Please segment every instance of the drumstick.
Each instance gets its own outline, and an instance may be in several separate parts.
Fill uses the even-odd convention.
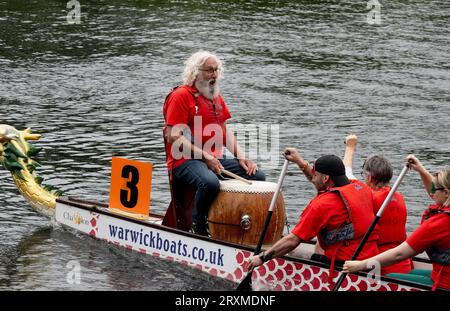
[[[252,184],[252,182],[246,179],[235,174],[224,169],[223,169],[221,173],[224,173],[229,176],[246,183],[250,185]]]

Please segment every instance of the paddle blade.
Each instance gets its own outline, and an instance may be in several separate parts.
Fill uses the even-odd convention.
[[[252,291],[252,281],[251,283],[252,277],[252,272],[249,272],[247,275],[241,282],[236,289],[236,291]]]
[[[333,289],[333,291],[338,291],[343,282],[347,276],[347,273],[341,273],[341,275],[340,275],[338,280],[334,286]]]

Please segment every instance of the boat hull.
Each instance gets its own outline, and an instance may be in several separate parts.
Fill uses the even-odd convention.
[[[105,205],[81,200],[63,198],[57,200],[55,215],[56,222],[96,238],[130,250],[186,265],[220,278],[239,283],[246,275],[245,262],[252,254],[252,249],[249,247],[217,240],[162,226],[160,217],[151,217],[146,220],[132,218],[111,212]],[[253,274],[253,285],[255,290],[300,291],[331,291],[334,284],[329,282],[329,267],[324,264],[301,258],[286,256],[269,261],[256,269]],[[348,291],[406,291],[431,290],[428,286],[383,277],[377,283],[363,273],[349,275],[341,286],[341,290]],[[337,279],[339,271],[336,271],[333,280]]]

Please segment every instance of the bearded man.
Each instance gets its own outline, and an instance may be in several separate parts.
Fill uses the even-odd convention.
[[[166,98],[163,111],[165,122],[164,131],[167,166],[172,180],[182,185],[189,185],[195,188],[195,204],[192,215],[192,232],[207,236],[207,216],[210,205],[219,191],[219,182],[218,175],[225,169],[242,177],[253,180],[265,180],[265,176],[258,168],[256,164],[242,153],[231,130],[227,128],[226,121],[232,117],[220,93],[219,82],[222,76],[223,68],[221,60],[215,55],[206,51],[195,52],[186,62],[183,77],[183,85],[174,89]],[[223,157],[222,149],[224,145],[236,158],[228,159]]]

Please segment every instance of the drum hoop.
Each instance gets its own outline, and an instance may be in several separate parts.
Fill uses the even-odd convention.
[[[262,181],[252,181],[252,185],[245,184],[239,181],[235,180],[226,180],[224,181],[220,181],[220,192],[239,193],[246,193],[263,194],[267,194],[274,193],[277,185],[275,183]]]

